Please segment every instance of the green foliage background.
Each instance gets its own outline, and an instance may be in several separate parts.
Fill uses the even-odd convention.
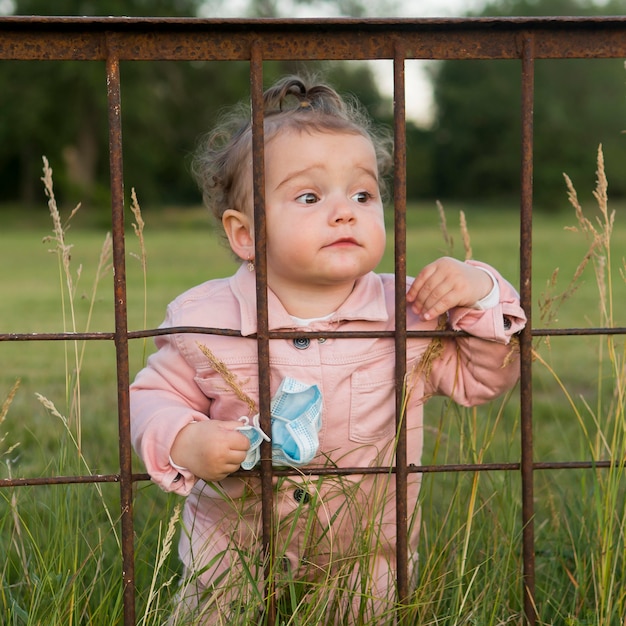
[[[38,174],[42,154],[46,154],[55,170],[58,200],[77,196],[106,223],[108,219],[108,147],[104,64],[97,62],[28,62],[0,61],[0,207],[9,203],[31,206],[42,200]],[[436,106],[432,125],[420,126],[410,120],[407,128],[408,176],[407,192],[410,200],[433,199],[515,203],[519,190],[520,136],[520,63],[516,61],[448,61],[430,64]],[[246,98],[250,88],[247,62],[123,62],[122,69],[123,136],[126,188],[137,188],[145,205],[194,205],[201,199],[189,174],[189,160],[199,137],[211,127],[222,108]],[[602,142],[614,198],[626,195],[626,181],[620,171],[626,77],[621,60],[537,60],[535,86],[535,199],[537,208],[557,211],[565,205],[562,171],[574,178],[581,194],[593,188],[596,147]],[[221,0],[58,0],[14,0],[15,15],[114,15],[192,17],[201,14],[219,16],[224,4]],[[356,94],[379,123],[391,125],[391,98],[381,90],[371,65],[360,62],[303,63],[267,62],[265,69],[266,84],[285,73],[316,72],[343,92]],[[486,5],[480,16],[581,15],[624,15],[626,8],[620,0],[599,4],[586,0],[498,0]],[[395,14],[399,1],[379,0],[374,5],[358,0],[330,4],[333,14],[378,16]],[[286,16],[284,4],[270,0],[249,0],[246,16]],[[331,8],[325,0],[313,2],[322,16]]]
[[[534,197],[537,208],[555,211],[566,205],[562,172],[577,180],[578,193],[587,193],[595,186],[595,154],[598,144],[602,143],[613,197],[623,196],[626,191],[626,180],[621,174],[621,154],[626,146],[624,134],[624,106],[626,95],[624,65],[621,59],[569,59],[565,60],[538,60],[535,65],[534,138]],[[521,61],[449,61],[433,67],[433,80],[437,110],[433,130],[433,169],[436,178],[435,187],[437,197],[506,198],[519,187],[521,88]],[[501,0],[489,3],[480,14],[484,16],[558,16],[624,15],[624,2],[596,3],[572,0]]]

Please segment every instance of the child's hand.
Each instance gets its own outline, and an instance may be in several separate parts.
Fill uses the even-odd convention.
[[[250,445],[249,439],[237,430],[242,424],[237,421],[206,420],[191,424],[181,430],[175,440],[171,450],[171,458],[176,464],[186,468],[196,476],[206,481],[219,481],[238,470],[245,457]]]
[[[407,294],[407,302],[411,304],[412,310],[426,320],[434,319],[454,307],[461,306],[470,307],[489,294],[493,286],[490,276],[484,271],[476,267],[449,257],[442,257],[425,267],[415,279]]]

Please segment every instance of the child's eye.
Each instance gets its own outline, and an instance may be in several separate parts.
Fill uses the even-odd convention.
[[[297,197],[296,196],[296,201],[300,203],[307,204],[313,204],[317,202],[319,198],[318,199],[317,195],[311,192],[306,192]]]
[[[353,195],[351,199],[357,202],[358,203],[365,203],[372,199],[373,198],[372,194],[366,191],[361,191]]]

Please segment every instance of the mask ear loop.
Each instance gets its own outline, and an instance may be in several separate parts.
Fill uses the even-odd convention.
[[[253,417],[243,416],[238,419],[243,424],[236,429],[241,432],[250,440],[250,446],[244,460],[241,465],[242,469],[246,470],[250,470],[256,466],[260,460],[260,447],[263,439],[270,442],[269,438],[260,427],[259,418],[259,413]]]
[[[258,413],[251,418],[247,416],[243,416],[239,417],[237,421],[241,421],[243,425],[236,429],[242,431],[252,429],[257,431],[261,436],[267,442],[271,441],[270,437],[261,429],[260,422],[260,416]]]

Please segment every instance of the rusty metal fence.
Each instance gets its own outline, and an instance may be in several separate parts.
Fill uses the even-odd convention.
[[[534,328],[530,317],[532,297],[531,269],[533,202],[533,116],[535,60],[546,59],[626,57],[626,18],[506,18],[393,20],[389,19],[275,20],[229,20],[125,18],[60,18],[13,17],[0,19],[0,60],[96,60],[105,62],[109,128],[111,212],[113,247],[115,330],[109,333],[0,333],[0,342],[100,340],[114,342],[116,355],[119,431],[119,474],[0,480],[0,487],[70,483],[116,482],[120,487],[124,601],[124,624],[135,624],[133,485],[149,477],[133,471],[130,440],[129,405],[129,341],[170,331],[154,330],[128,331],[124,223],[124,182],[122,172],[122,128],[123,112],[120,88],[120,63],[124,61],[193,60],[249,61],[254,125],[254,182],[256,207],[263,207],[262,112],[263,62],[269,60],[352,60],[389,59],[393,60],[394,89],[395,177],[394,181],[395,227],[395,271],[398,276],[406,275],[406,220],[405,59],[521,59],[522,104],[520,228],[520,293],[529,321],[520,338],[521,364],[521,453],[519,462],[465,465],[407,466],[406,434],[400,419],[395,468],[397,485],[398,535],[398,589],[401,599],[408,596],[406,481],[409,473],[511,471],[521,474],[522,494],[522,546],[524,613],[528,624],[535,624],[538,618],[535,600],[534,474],[537,470],[606,467],[619,461],[597,459],[587,462],[537,463],[533,457],[532,338],[551,335],[626,334],[626,328],[548,329]],[[258,274],[258,352],[260,368],[260,409],[263,423],[267,428],[269,416],[269,340],[290,334],[269,332],[267,318],[264,213],[260,210],[256,219]],[[399,289],[396,298],[396,380],[398,416],[401,412],[401,392],[405,366],[406,332],[404,289]],[[272,468],[268,449],[263,449],[260,473],[262,480],[264,545],[270,546],[272,530],[272,477],[282,473]],[[345,473],[388,472],[390,468],[346,468]],[[177,332],[206,332],[206,329],[178,328]],[[275,619],[270,610],[269,624]]]

